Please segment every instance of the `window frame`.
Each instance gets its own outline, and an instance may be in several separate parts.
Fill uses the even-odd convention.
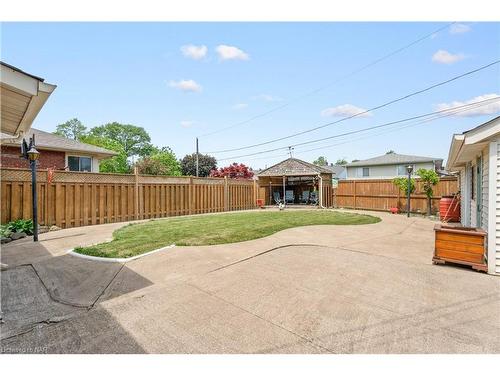
[[[67,154],[66,157],[66,164],[69,172],[70,171],[79,172],[83,172],[87,173],[92,172],[93,162],[93,156],[83,155]],[[69,162],[70,158],[78,158],[78,170],[71,170],[70,168],[70,164]],[[89,159],[90,163],[90,170],[82,170],[81,159],[84,159],[82,158]]]

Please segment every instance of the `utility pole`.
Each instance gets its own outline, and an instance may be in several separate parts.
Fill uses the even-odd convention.
[[[198,137],[196,137],[196,177],[199,177],[199,150],[198,141]]]

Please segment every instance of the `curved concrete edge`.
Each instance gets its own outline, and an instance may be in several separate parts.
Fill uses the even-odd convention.
[[[91,256],[75,252],[74,249],[69,249],[66,253],[73,256],[89,260],[103,262],[127,263],[127,262],[135,260],[152,254],[172,248],[176,246],[175,244],[170,244],[172,245],[167,246],[128,258],[110,258]]]

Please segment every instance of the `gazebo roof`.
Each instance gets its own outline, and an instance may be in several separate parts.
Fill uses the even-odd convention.
[[[326,174],[332,174],[332,171],[324,167],[319,166],[294,158],[289,158],[276,164],[258,173],[257,177],[286,176],[302,176],[317,175],[321,173]]]

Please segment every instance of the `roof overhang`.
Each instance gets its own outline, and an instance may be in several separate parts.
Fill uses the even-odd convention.
[[[257,174],[257,177],[292,177],[311,176],[317,176],[321,174],[333,174],[332,172],[326,173],[328,172],[320,172],[312,173],[308,172],[300,173],[292,173],[292,174],[285,172],[286,173],[276,174]]]
[[[473,129],[460,134],[453,135],[452,141],[450,147],[446,167],[450,171],[456,170],[465,166],[467,162],[473,160],[487,145],[491,141],[500,136],[500,116],[494,119]]]
[[[34,120],[47,100],[57,86],[43,82],[43,79],[34,76],[21,71],[9,65],[2,63],[0,66],[0,87],[1,129],[2,133],[15,137],[19,137],[26,133],[31,127]]]

